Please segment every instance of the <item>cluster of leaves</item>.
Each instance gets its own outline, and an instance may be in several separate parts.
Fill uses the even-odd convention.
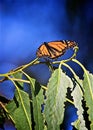
[[[83,106],[83,101],[84,101],[87,108],[88,120],[90,122],[89,127],[90,130],[93,130],[93,75],[89,73],[79,61],[71,58],[72,61],[80,65],[84,72],[84,79],[82,80],[78,77],[70,66],[64,61],[57,62],[55,63],[60,63],[58,68],[54,70],[48,82],[47,87],[43,86],[36,81],[37,80],[32,78],[22,70],[29,66],[35,64],[39,62],[38,59],[37,59],[29,64],[20,67],[6,74],[0,74],[0,76],[4,77],[6,77],[2,79],[0,84],[6,80],[10,80],[14,85],[16,89],[15,90],[15,95],[13,99],[7,103],[0,102],[0,120],[6,118],[10,120],[14,123],[16,129],[19,130],[26,130],[24,129],[31,130],[60,130],[60,126],[63,122],[64,118],[65,106],[65,102],[69,102],[74,105],[77,109],[77,111],[78,119],[74,122],[71,124],[78,130],[86,130],[88,129],[86,125],[86,119],[84,118],[84,114],[85,110]],[[63,65],[68,68],[72,72],[73,76],[72,80],[66,73],[62,71],[62,65]],[[24,88],[24,83],[25,83],[29,84],[30,90],[29,88],[29,93],[25,92],[23,88]],[[72,100],[67,98],[67,89],[70,87]],[[27,79],[27,80],[22,79],[24,74]]]

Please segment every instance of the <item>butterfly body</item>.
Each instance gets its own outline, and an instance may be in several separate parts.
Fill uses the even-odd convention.
[[[59,57],[65,53],[67,49],[75,47],[77,45],[76,42],[67,40],[59,40],[61,41],[57,41],[45,42],[39,47],[36,53],[37,57],[42,58],[43,57],[47,57],[51,59],[54,59]]]

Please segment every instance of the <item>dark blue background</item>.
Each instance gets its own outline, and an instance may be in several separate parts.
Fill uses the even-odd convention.
[[[93,1],[91,0],[0,0],[0,73],[4,73],[20,65],[27,63],[32,60],[36,58],[36,51],[39,46],[42,42],[45,42],[57,40],[73,40],[77,42],[80,48],[78,53],[77,58],[89,71],[93,72],[93,18]],[[39,65],[38,66],[32,67],[27,70],[28,73],[32,76],[38,79],[39,83],[46,84],[50,75],[50,73],[46,65]],[[12,99],[14,90],[14,87],[9,83],[5,82],[1,87],[1,83],[0,85],[0,94],[8,98],[8,99]],[[81,76],[82,72],[80,68],[77,68],[79,67],[74,65],[76,73]],[[61,57],[64,59],[70,56],[70,55],[69,51],[65,56]],[[6,84],[10,84],[7,87]],[[65,130],[71,130],[69,129],[71,128],[67,129]]]

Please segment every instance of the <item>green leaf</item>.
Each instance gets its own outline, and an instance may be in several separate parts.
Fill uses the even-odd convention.
[[[88,106],[88,111],[87,111],[89,115],[89,121],[91,121],[91,122],[90,126],[91,130],[93,130],[93,75],[87,71],[84,72],[84,77],[83,86],[85,91],[84,92],[84,96],[86,103],[87,108]]]
[[[22,75],[24,75],[20,72],[13,74],[14,77],[20,79],[22,79]]]
[[[41,105],[42,103],[43,105],[44,99],[43,92],[39,83],[35,81],[37,80],[30,78],[31,90],[32,94],[32,98],[33,112],[34,119],[35,125],[35,130],[44,130],[44,126],[43,115],[41,112],[41,108],[42,110]]]
[[[86,126],[85,128],[85,123],[83,115],[84,110],[83,109],[82,104],[83,94],[81,88],[83,85],[82,84],[82,80],[81,80],[77,77],[78,84],[77,81],[74,89],[71,95],[72,95],[74,102],[74,104],[77,109],[78,120],[77,120],[73,123],[72,123],[75,127],[76,128],[79,130],[87,130]],[[81,86],[81,87],[80,88],[80,86]]]
[[[56,69],[52,75],[49,81],[48,85],[48,89],[46,93],[47,98],[46,101],[45,106],[45,110],[44,112],[46,121],[48,126],[48,130],[59,130],[60,128],[60,124],[62,123],[64,116],[64,103],[66,100],[66,98],[67,88],[70,87],[72,88],[73,86],[73,84],[70,78],[64,73],[63,73],[61,69],[59,68],[60,69]]]
[[[31,127],[31,119],[30,106],[29,97],[27,93],[23,91],[18,89],[18,92],[16,89],[14,100],[10,101],[8,105],[6,105],[6,108],[9,114],[9,115],[14,123],[15,123],[15,128],[16,126],[17,130],[27,130],[25,129],[29,130],[33,129]]]
[[[15,79],[22,79],[23,74],[20,72],[16,73],[12,75]],[[23,82],[16,81],[15,83],[16,83],[19,88],[23,89]]]

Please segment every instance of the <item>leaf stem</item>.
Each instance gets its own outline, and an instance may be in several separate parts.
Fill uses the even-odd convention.
[[[26,83],[30,84],[30,81],[21,79],[14,78],[10,78],[14,81],[16,81]]]
[[[15,86],[19,96],[19,98],[21,102],[21,104],[23,108],[25,114],[29,125],[30,130],[32,130],[31,127],[31,125],[29,124],[31,124],[29,120],[29,118],[25,108],[21,94],[19,90],[19,89],[16,84],[13,80],[13,79],[8,76],[8,79],[11,80],[14,85]]]
[[[3,108],[5,112],[9,114],[9,113],[5,106],[1,101],[0,103],[1,107]],[[15,125],[15,122],[11,115],[8,115],[8,116],[12,121]]]
[[[67,101],[72,104],[74,105],[74,102],[67,98],[66,97],[66,101]]]
[[[14,69],[9,72],[4,74],[0,74],[0,77],[7,77],[7,75],[12,75],[19,72],[24,69],[34,64],[40,63],[39,62],[37,57],[36,59],[25,65],[20,66],[15,69]]]
[[[72,61],[80,65],[81,67],[84,71],[85,73],[86,71],[86,70],[84,66],[77,60],[76,59],[72,59]]]
[[[62,62],[63,63],[64,61],[64,63],[67,62],[68,62],[75,58],[79,48],[77,47],[79,46],[75,46],[74,49],[74,54],[69,58],[65,60],[62,60],[61,62],[59,61],[55,61],[51,63],[56,64],[58,64]],[[61,66],[61,65],[60,64],[60,66]]]
[[[85,73],[87,79],[88,85],[89,83],[89,89],[93,100],[93,93],[92,95],[91,85],[88,73],[84,66],[78,61],[78,60],[74,59],[71,61],[75,62],[80,65],[83,70]]]
[[[78,77],[77,76],[73,69],[67,64],[63,62],[62,65],[63,65],[69,69],[72,73],[74,76],[74,77]]]

